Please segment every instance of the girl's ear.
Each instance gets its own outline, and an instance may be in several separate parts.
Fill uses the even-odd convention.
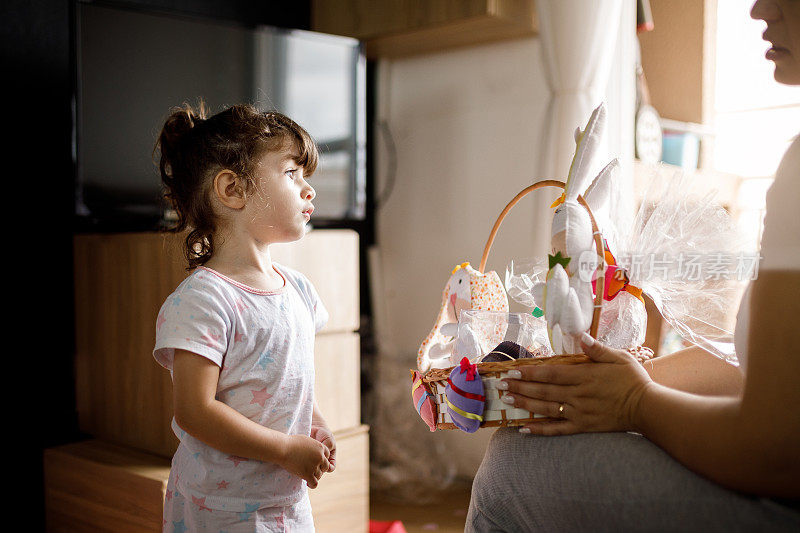
[[[246,200],[245,191],[237,174],[230,170],[226,169],[219,172],[214,178],[212,187],[215,196],[223,205],[232,209],[241,209],[245,206]]]

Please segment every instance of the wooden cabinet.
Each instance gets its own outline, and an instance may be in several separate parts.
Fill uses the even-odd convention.
[[[102,523],[123,512],[134,517],[130,531],[148,530],[152,515],[158,515],[157,525],[160,530],[161,502],[157,487],[162,483],[134,465],[148,463],[147,472],[157,472],[165,480],[169,470],[169,460],[179,443],[171,430],[172,396],[170,375],[152,359],[156,317],[163,301],[187,275],[180,249],[181,236],[149,233],[80,235],[74,239],[76,354],[75,370],[77,406],[81,430],[98,440],[88,444],[51,450],[46,453],[48,511],[52,530],[93,531],[92,527],[67,527],[71,524]],[[316,398],[339,442],[340,466],[312,502],[320,502],[315,514],[320,531],[333,530],[328,523],[349,523],[347,530],[367,530],[366,511],[368,504],[367,427],[360,424],[360,379],[359,308],[358,235],[350,230],[314,230],[298,243],[273,246],[272,259],[304,273],[315,286],[331,318],[315,339]],[[87,489],[80,494],[71,494],[67,487],[75,481],[64,476],[78,477]],[[140,488],[126,501],[122,493],[126,485]],[[111,484],[106,495],[102,487],[104,472]],[[348,504],[336,506],[326,502],[340,497]],[[82,511],[69,511],[71,504]]]
[[[44,456],[45,490],[47,521],[47,530],[54,533],[69,532],[152,532],[161,531],[163,502],[171,463],[165,458],[109,443],[94,440],[71,444],[46,450]]]
[[[149,233],[111,235],[79,235],[75,239],[76,349],[76,392],[80,429],[95,437],[164,456],[172,456],[178,443],[170,428],[172,413],[171,379],[168,372],[155,363],[152,354],[155,337],[155,319],[163,301],[186,276],[178,236]],[[322,381],[319,402],[324,411],[325,404],[340,405],[345,397],[351,406],[331,416],[348,419],[349,428],[359,424],[359,338],[354,332],[359,324],[358,235],[348,230],[313,231],[299,242],[275,247],[273,256],[276,261],[303,272],[314,284],[331,317],[328,323],[318,336],[317,374]],[[332,375],[346,380],[348,391],[336,391],[330,383]]]
[[[76,399],[80,429],[94,437],[169,457],[178,445],[170,427],[172,408],[171,382],[169,373],[153,362],[152,351],[155,339],[155,318],[166,296],[182,281],[186,274],[177,250],[178,238],[153,233],[80,236],[74,238],[76,349],[75,375],[76,381]]]
[[[372,58],[383,57],[398,57],[456,47],[535,35],[537,31],[534,0],[407,0],[402,2],[392,1],[354,0],[312,0],[312,30],[353,37],[365,41],[367,55]]]

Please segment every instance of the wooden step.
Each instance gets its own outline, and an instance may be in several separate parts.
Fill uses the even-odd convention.
[[[170,461],[162,457],[97,440],[90,440],[47,449],[44,454],[45,495],[48,532],[59,533],[107,532],[124,533],[161,532],[162,528],[163,503],[170,469]],[[318,487],[309,491],[316,528],[318,533],[367,530],[369,505],[368,468],[368,426],[363,425],[335,432],[337,444],[337,467],[334,472],[323,476]]]

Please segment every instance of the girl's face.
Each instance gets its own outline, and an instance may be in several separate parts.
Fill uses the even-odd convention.
[[[757,0],[753,6],[750,13],[752,18],[763,20],[767,23],[767,28],[763,35],[763,39],[771,43],[772,47],[766,52],[766,58],[775,63],[774,79],[778,82],[791,85],[800,85],[800,0]]]
[[[314,209],[312,202],[315,197],[315,190],[304,180],[304,168],[298,165],[293,152],[287,149],[275,151],[267,151],[258,161],[254,169],[254,192],[247,201],[241,218],[251,236],[261,243],[290,242],[300,239],[305,233],[305,227],[309,220]]]

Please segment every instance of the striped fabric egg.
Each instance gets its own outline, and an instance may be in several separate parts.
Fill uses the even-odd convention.
[[[423,382],[422,377],[417,371],[412,371],[412,400],[417,412],[423,420],[428,426],[432,432],[436,430],[437,416],[437,407],[428,385]]]
[[[466,432],[471,433],[477,431],[482,422],[485,403],[484,389],[482,380],[475,365],[470,363],[465,356],[459,365],[453,368],[449,376],[445,392],[449,415],[456,427]]]

